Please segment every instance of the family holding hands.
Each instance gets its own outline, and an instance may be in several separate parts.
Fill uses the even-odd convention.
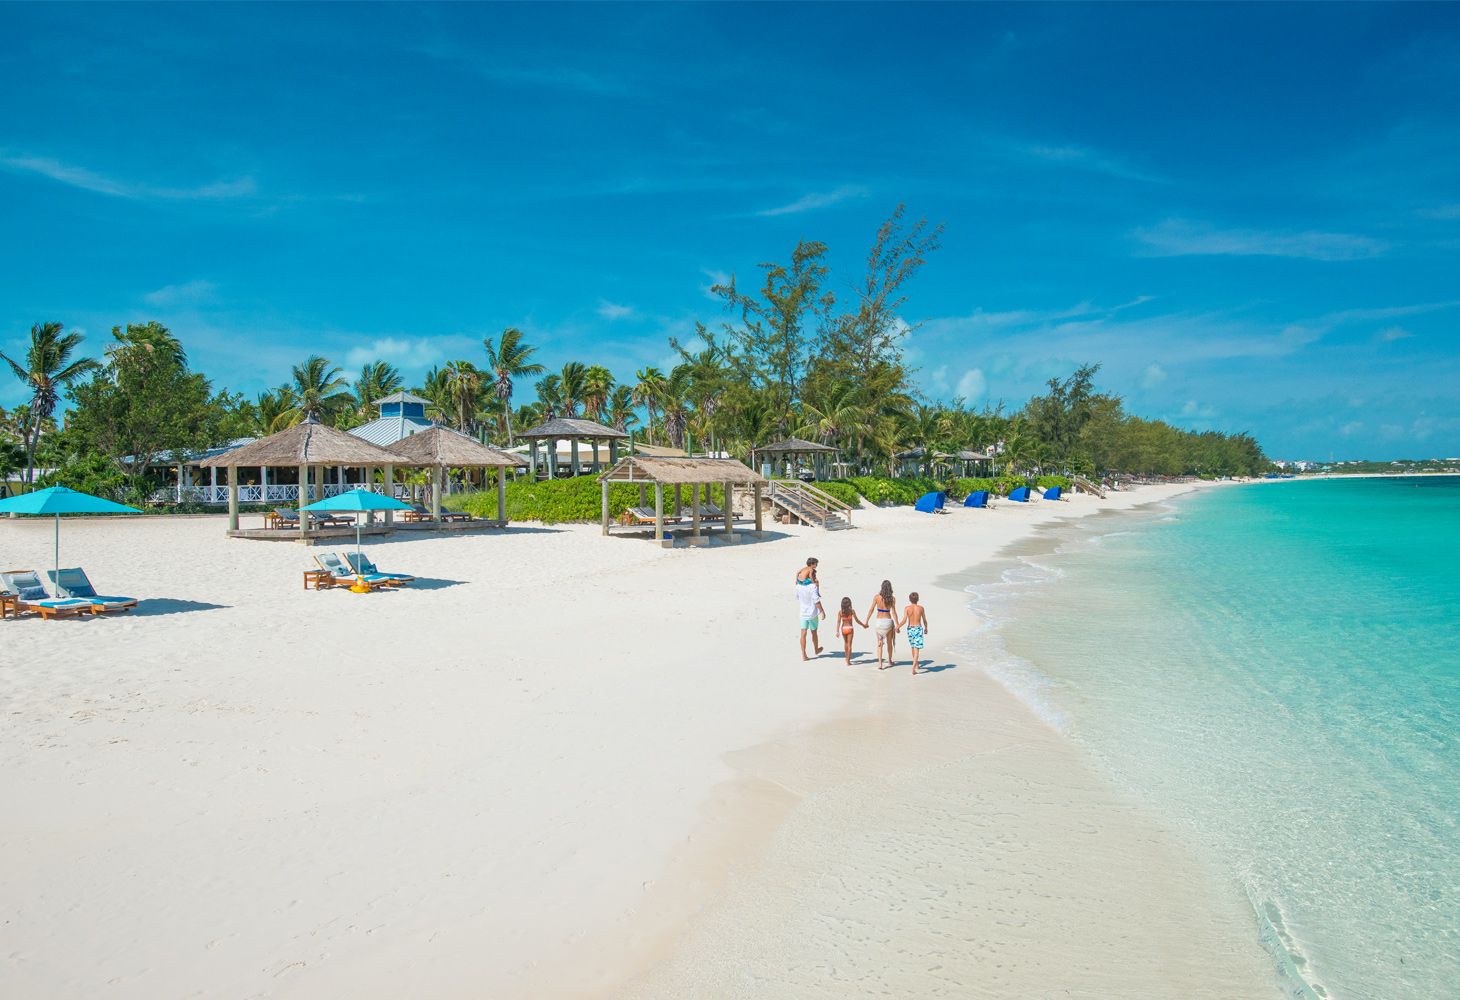
[[[851,665],[853,638],[856,626],[872,629],[877,634],[879,670],[892,666],[896,634],[905,628],[912,653],[913,674],[917,674],[928,626],[926,611],[919,603],[919,596],[915,591],[909,595],[909,602],[899,617],[891,584],[885,579],[874,596],[865,621],[855,613],[850,597],[842,597],[835,627],[843,642],[846,664]],[[801,628],[800,641],[803,660],[809,660],[806,649],[807,634],[810,633],[815,654],[819,655],[824,650],[819,640],[818,624],[826,619],[817,576],[818,559],[809,557],[805,566],[797,572],[796,583]]]

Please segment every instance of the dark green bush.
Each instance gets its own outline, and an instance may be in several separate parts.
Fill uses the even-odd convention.
[[[601,486],[598,477],[590,475],[563,479],[537,481],[525,478],[509,481],[506,488],[507,519],[517,521],[539,521],[546,524],[573,522],[597,522],[601,515]],[[497,498],[495,486],[482,491],[443,497],[443,506],[493,520],[497,515]],[[639,487],[626,484],[611,484],[609,495],[610,517],[615,520],[628,508],[639,505]],[[722,505],[723,487],[710,486],[711,502]],[[673,511],[673,488],[665,487],[665,511]],[[683,504],[687,510],[690,502],[690,487],[683,487]],[[653,489],[651,485],[646,492],[646,506],[653,507]]]
[[[838,481],[848,484],[870,503],[879,506],[913,504],[922,494],[942,489],[938,482],[927,477],[899,478],[860,476]]]
[[[856,488],[849,483],[840,481],[831,481],[827,482],[819,482],[815,485],[830,495],[854,508],[860,506],[861,497]]]
[[[1041,475],[1036,478],[1035,483],[1039,489],[1044,490],[1057,486],[1067,491],[1071,488],[1070,477],[1062,475]]]

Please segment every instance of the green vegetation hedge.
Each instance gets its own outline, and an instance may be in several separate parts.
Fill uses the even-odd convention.
[[[838,481],[831,481],[827,482],[820,482],[815,485],[842,502],[854,508],[860,506],[861,496],[855,487],[848,482]]]
[[[1041,475],[1036,478],[1035,483],[1039,489],[1044,490],[1057,486],[1067,491],[1071,488],[1071,483],[1068,476],[1060,475]]]
[[[937,481],[928,477],[898,478],[859,476],[822,485],[824,489],[827,485],[847,484],[874,506],[912,505],[922,494],[943,489]]]
[[[565,479],[536,481],[529,478],[509,480],[506,487],[507,519],[515,521],[539,521],[545,524],[576,522],[598,522],[601,512],[601,485],[597,477],[589,475]],[[495,519],[497,515],[497,496],[495,486],[482,491],[443,497],[443,507],[466,512],[476,517]],[[639,486],[626,484],[611,484],[609,494],[610,516],[616,520],[626,509],[639,505]],[[665,513],[673,511],[673,488],[665,487]],[[711,501],[720,504],[723,497],[723,487],[710,486]],[[687,510],[690,501],[690,487],[683,487],[683,502]],[[653,485],[646,490],[646,506],[653,506]]]

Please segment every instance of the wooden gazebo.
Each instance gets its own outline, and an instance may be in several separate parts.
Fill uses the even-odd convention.
[[[229,471],[228,495],[229,533],[239,534],[239,468],[297,468],[299,485],[296,507],[302,508],[311,502],[311,488],[317,494],[313,499],[324,499],[328,485],[325,470],[329,468],[365,468],[368,479],[373,468],[384,468],[387,493],[391,487],[393,466],[410,464],[397,455],[348,433],[320,423],[311,417],[293,427],[207,459],[199,464],[205,468],[223,468]],[[298,534],[302,541],[311,535],[309,514],[300,511]]]
[[[652,524],[655,541],[667,544],[665,532],[666,521],[664,486],[674,486],[676,496],[675,522],[684,524],[677,498],[686,485],[691,492],[688,544],[706,544],[709,538],[702,532],[702,524],[713,523],[705,514],[700,501],[702,485],[708,503],[708,485],[717,484],[724,486],[724,508],[714,520],[723,520],[723,540],[736,542],[733,513],[735,488],[751,488],[754,498],[754,531],[759,534],[763,527],[760,497],[767,480],[738,460],[725,458],[628,456],[620,460],[600,477],[602,488],[601,526],[604,535],[625,531],[642,531]],[[640,508],[631,514],[631,524],[616,527],[611,523],[609,497],[610,486],[617,483],[639,485]],[[653,517],[649,520],[646,493],[651,484],[654,491]]]
[[[529,473],[536,479],[538,468],[537,452],[539,441],[547,441],[546,464],[549,478],[555,478],[557,473],[556,440],[570,441],[570,460],[572,473],[575,477],[581,473],[577,447],[581,441],[593,444],[593,472],[599,471],[596,446],[600,442],[608,442],[610,464],[616,463],[618,442],[630,439],[627,433],[594,421],[578,418],[554,418],[515,435],[529,444]]]
[[[497,484],[498,516],[495,525],[506,525],[505,470],[527,464],[521,457],[482,444],[473,438],[447,427],[436,426],[408,436],[387,446],[386,450],[396,456],[399,464],[431,469],[431,509],[433,522],[441,524],[441,498],[443,473],[446,468],[498,468]]]
[[[752,466],[757,464],[758,459],[775,461],[790,460],[794,463],[797,458],[810,457],[815,477],[820,480],[828,478],[826,463],[830,456],[837,454],[837,449],[831,446],[793,437],[751,449]]]

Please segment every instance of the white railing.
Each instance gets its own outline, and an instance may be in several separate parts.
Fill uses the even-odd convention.
[[[200,485],[180,489],[174,488],[154,492],[149,499],[154,503],[191,502],[222,506],[227,506],[229,489],[226,485]],[[239,486],[239,503],[290,506],[298,503],[299,487],[293,484],[268,484]],[[363,485],[359,484],[326,484],[323,497],[336,496],[353,489],[362,488],[379,493],[385,493],[384,485],[376,484]],[[397,483],[392,485],[395,498],[405,498],[409,493],[404,485]],[[308,500],[313,501],[321,498],[318,486],[309,486]]]

